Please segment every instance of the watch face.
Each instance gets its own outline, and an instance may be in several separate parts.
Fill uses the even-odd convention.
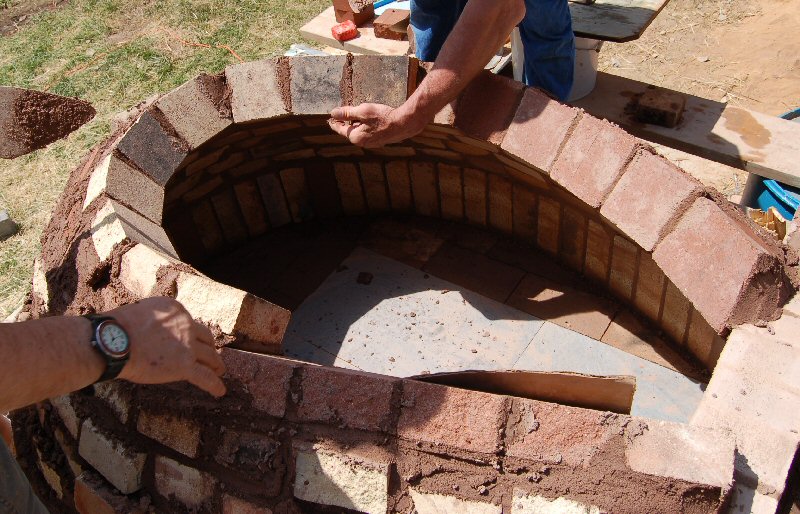
[[[124,356],[129,351],[129,340],[127,334],[118,324],[111,322],[103,322],[98,329],[98,340],[109,353],[116,356]]]

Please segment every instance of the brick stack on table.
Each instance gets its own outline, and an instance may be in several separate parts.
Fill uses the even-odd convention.
[[[357,28],[374,20],[374,31],[375,37],[389,40],[402,41],[407,38],[410,16],[410,11],[399,9],[388,9],[376,18],[373,0],[333,0],[334,11],[337,24],[331,30],[334,39],[340,42],[348,41],[360,36]]]

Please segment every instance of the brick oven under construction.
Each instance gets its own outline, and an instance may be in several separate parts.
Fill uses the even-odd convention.
[[[218,401],[188,385],[138,386],[121,381],[105,383],[13,413],[16,452],[36,490],[54,512],[222,512],[227,514],[310,512],[428,513],[777,512],[800,440],[800,300],[792,299],[797,289],[797,256],[770,239],[726,201],[625,131],[506,78],[482,74],[416,138],[377,150],[355,147],[327,127],[330,109],[369,101],[398,106],[415,90],[422,72],[414,58],[350,56],[281,58],[234,65],[218,76],[205,75],[140,106],[109,140],[92,151],[72,174],[45,233],[27,309],[32,317],[102,311],[152,295],[172,295],[212,328],[225,360],[229,393]],[[583,373],[593,392],[580,400],[534,392],[526,397],[478,383],[467,387],[425,378],[465,369]],[[602,368],[613,360],[636,359],[637,381],[633,407],[606,408],[604,383],[630,385],[618,368]],[[584,366],[567,370],[570,358]]]

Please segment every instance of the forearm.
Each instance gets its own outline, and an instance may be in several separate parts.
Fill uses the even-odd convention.
[[[427,124],[446,105],[452,101],[481,70],[502,45],[512,30],[521,20],[525,12],[523,0],[470,0],[450,35],[443,46],[432,69],[414,93],[399,110],[399,114],[413,124]]]
[[[101,376],[105,367],[104,359],[90,346],[91,326],[89,321],[81,317],[53,317],[19,323],[0,324],[0,412],[5,412],[49,398],[71,392],[91,384]]]

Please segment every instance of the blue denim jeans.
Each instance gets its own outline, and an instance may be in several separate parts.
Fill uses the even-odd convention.
[[[566,100],[571,90],[574,76],[575,44],[570,13],[567,0],[525,0],[526,13],[519,26],[524,48],[524,81],[527,85],[539,87],[549,92],[562,101]],[[416,55],[420,60],[433,62],[457,21],[466,5],[467,0],[411,0],[411,21],[416,41]]]
[[[0,514],[46,514],[49,512],[33,492],[29,482],[3,440],[0,438]]]

